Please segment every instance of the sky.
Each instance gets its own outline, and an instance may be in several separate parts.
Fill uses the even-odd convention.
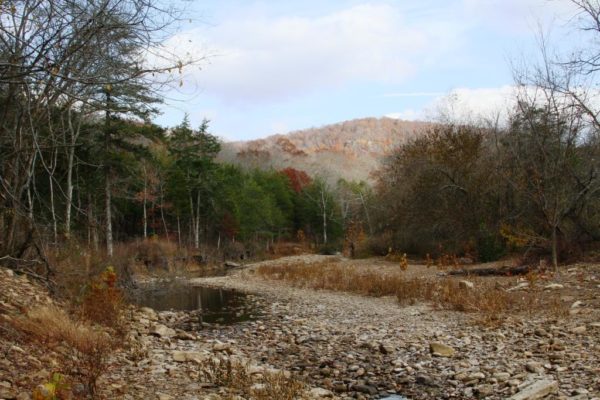
[[[446,0],[346,1],[290,0],[280,1],[204,0],[187,2],[186,19],[176,34],[163,44],[177,54],[202,60],[197,65],[184,68],[180,87],[170,90],[155,122],[164,126],[176,126],[187,113],[193,126],[198,126],[204,118],[210,119],[210,131],[226,140],[247,140],[364,117],[388,117],[414,120],[435,119],[441,108],[451,107],[461,113],[488,113],[509,103],[513,82],[512,66],[533,60],[539,55],[539,33],[543,32],[557,49],[573,49],[581,40],[581,31],[577,30],[577,13],[569,0]]]

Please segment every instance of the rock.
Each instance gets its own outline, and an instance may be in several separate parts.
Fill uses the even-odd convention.
[[[187,332],[183,331],[179,332],[177,332],[177,333],[174,337],[175,339],[186,340],[194,340],[196,339],[195,336]]]
[[[554,290],[563,289],[564,287],[564,285],[556,283],[552,283],[545,286],[544,285],[544,290]]]
[[[157,396],[158,400],[173,400],[173,397],[169,395],[161,393],[157,393]]]
[[[139,310],[141,313],[145,315],[148,319],[155,320],[157,319],[157,314],[155,310],[151,308],[147,307],[141,307]]]
[[[221,396],[215,393],[211,393],[204,397],[203,396],[203,400],[221,400],[222,398]],[[239,398],[237,397],[232,397],[230,398],[236,400]]]
[[[579,327],[572,328],[571,331],[572,333],[577,334],[582,334],[586,332],[587,331],[586,326],[577,326]]]
[[[386,343],[381,343],[379,346],[379,351],[384,354],[390,354],[394,352],[395,351],[395,347],[390,344]]]
[[[361,393],[364,393],[372,395],[377,395],[378,391],[376,387],[369,385],[355,385],[351,388],[354,390]]]
[[[188,362],[193,361],[199,363],[200,363],[205,359],[205,355],[203,353],[190,351],[173,351],[172,356],[173,361],[178,362]]]
[[[459,287],[463,289],[473,289],[474,287],[474,283],[466,280],[463,280],[459,281]]]
[[[429,346],[430,346],[430,351],[434,356],[443,357],[451,357],[454,355],[455,351],[453,348],[444,344],[436,342],[431,342]]]
[[[534,332],[535,335],[539,337],[545,337],[549,336],[548,332],[545,330],[541,328],[536,328]]]
[[[508,292],[516,291],[525,289],[529,287],[529,283],[527,282],[522,282],[517,285],[511,288],[507,289]]]
[[[577,301],[575,301],[571,306],[572,309],[580,307],[583,305],[583,302],[579,300]]]
[[[419,384],[429,386],[436,386],[435,381],[430,376],[423,374],[419,374],[416,378],[416,382]]]
[[[493,374],[493,378],[497,380],[499,382],[503,382],[507,381],[510,377],[510,374],[505,372],[500,372]]]
[[[542,364],[539,362],[531,361],[533,362],[528,362],[525,367],[528,372],[533,373],[540,373],[544,372],[544,368]]]
[[[220,342],[216,342],[213,346],[213,351],[218,352],[222,352],[220,351],[231,353],[231,347],[229,344]]]
[[[187,361],[186,352],[180,351],[174,351],[172,354],[173,361],[180,362],[185,362]]]
[[[241,264],[230,261],[226,261],[225,263],[224,261],[224,266],[228,268],[241,268],[242,266]]]
[[[485,379],[485,374],[481,372],[475,372],[469,375],[468,376],[466,380],[468,381],[472,381]]]
[[[157,324],[150,328],[149,334],[160,337],[167,337],[167,338],[175,336],[176,332],[175,330],[161,324]]]
[[[486,384],[478,386],[475,389],[476,392],[479,396],[484,397],[491,395],[494,391],[493,386],[489,384]]]
[[[542,398],[550,394],[558,392],[558,385],[557,381],[549,380],[546,379],[533,382],[521,388],[521,390],[510,398],[510,400],[533,400]]]
[[[326,389],[322,388],[312,388],[309,392],[309,394],[312,398],[316,398],[333,397],[333,393],[330,391]]]

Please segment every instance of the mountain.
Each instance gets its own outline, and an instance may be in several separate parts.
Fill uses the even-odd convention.
[[[382,159],[399,145],[423,131],[432,124],[423,122],[385,118],[365,118],[347,121],[321,127],[296,131],[285,135],[279,134],[256,140],[224,143],[219,157],[221,161],[234,163],[249,168],[271,168],[280,169],[291,167],[305,171],[311,175],[320,175],[331,181],[335,181],[340,177],[349,180],[370,180],[370,175],[379,165]]]

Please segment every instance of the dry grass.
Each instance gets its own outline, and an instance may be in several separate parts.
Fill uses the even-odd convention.
[[[469,282],[473,283],[472,289],[456,279],[448,278],[406,278],[401,271],[394,273],[372,270],[366,270],[342,264],[338,262],[322,262],[313,264],[269,265],[257,267],[257,274],[264,279],[285,281],[293,286],[347,292],[376,297],[395,296],[401,304],[413,304],[419,302],[427,302],[439,309],[476,313],[478,321],[488,324],[499,324],[509,315],[526,313],[531,314],[546,312],[554,316],[566,316],[567,311],[556,295],[536,289],[525,291],[509,292],[492,280],[479,278],[470,278]]]
[[[62,373],[76,381],[83,383],[92,398],[96,392],[96,384],[98,379],[108,368],[108,359],[113,350],[115,343],[106,333],[97,329],[85,322],[74,320],[61,309],[55,306],[46,306],[33,309],[24,316],[13,321],[15,328],[22,332],[27,334],[28,339],[35,341],[49,350],[59,355],[58,363]]]
[[[266,371],[259,374],[250,374],[249,370],[247,365],[235,362],[228,358],[209,358],[203,362],[202,366],[201,375],[203,379],[227,390],[231,399],[242,397],[255,400],[270,400],[274,399],[285,400],[303,399],[306,385],[291,376],[287,376],[281,371],[276,372]]]

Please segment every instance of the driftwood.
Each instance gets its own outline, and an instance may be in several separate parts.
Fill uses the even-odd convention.
[[[234,262],[229,261],[225,261],[224,264],[225,267],[228,268],[242,268],[242,265]]]
[[[509,266],[495,267],[482,268],[464,269],[449,271],[447,275],[455,275],[464,276],[468,275],[485,276],[503,276],[520,275],[524,275],[533,270],[537,269],[537,266],[530,265],[528,266],[521,266],[513,267]]]

